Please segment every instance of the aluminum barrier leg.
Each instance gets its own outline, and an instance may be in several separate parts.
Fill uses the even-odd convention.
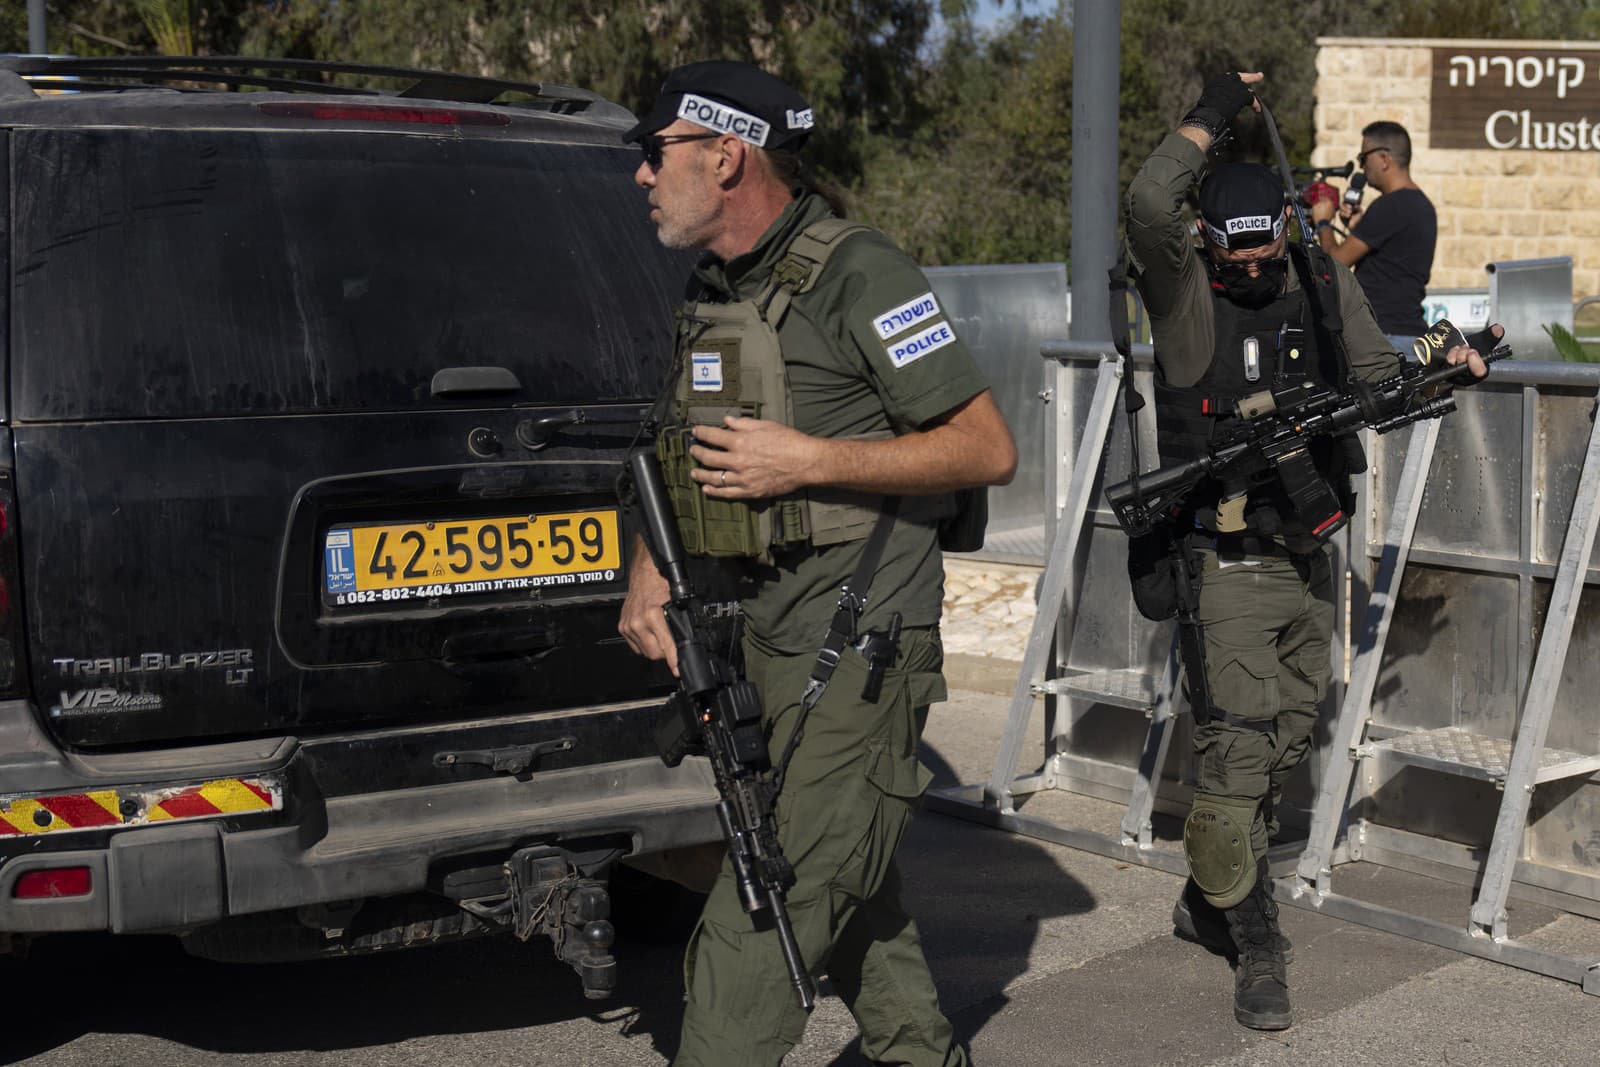
[[[1471,932],[1501,941],[1507,937],[1506,903],[1514,867],[1521,854],[1529,804],[1536,784],[1593,772],[1600,764],[1600,759],[1547,759],[1545,742],[1563,669],[1600,518],[1600,422],[1597,418],[1591,432],[1581,476],[1550,599],[1533,673],[1523,704],[1490,850],[1478,896],[1471,910]]]
[[[1175,636],[1162,681],[1156,687],[1150,721],[1127,811],[1121,823],[1122,839],[1124,844],[1147,848],[1151,847],[1153,840],[1152,814],[1158,785],[1172,737],[1178,696],[1181,691],[1179,681],[1182,669],[1178,643]]]
[[[993,772],[983,794],[984,807],[1004,813],[1014,812],[1014,793],[1025,793],[1037,788],[1019,788],[1015,774],[1035,699],[1046,691],[1044,685],[1057,625],[1070,626],[1077,602],[1073,568],[1081,537],[1092,506],[1095,482],[1109,432],[1123,369],[1122,360],[1102,357],[1098,366],[1098,376],[1083,435],[1079,443],[1066,501],[1056,528],[1038,598],[1039,609],[1028,640]]]
[[[1413,426],[1375,584],[1367,605],[1349,685],[1341,705],[1315,805],[1306,845],[1297,867],[1297,892],[1328,892],[1334,846],[1346,814],[1355,768],[1355,750],[1363,738],[1397,596],[1415,531],[1427,475],[1430,470],[1440,430],[1440,420],[1432,419]]]

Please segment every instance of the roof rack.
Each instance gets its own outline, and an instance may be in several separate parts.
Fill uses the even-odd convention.
[[[0,70],[10,70],[37,87],[96,91],[126,89],[134,85],[171,84],[178,88],[193,89],[196,83],[211,83],[234,89],[246,87],[286,91],[386,96],[466,103],[499,103],[531,105],[559,113],[576,113],[610,103],[591,91],[555,84],[506,80],[411,68],[305,59],[223,56],[46,57],[40,56],[0,57]],[[259,71],[293,72],[318,76],[349,75],[373,79],[384,78],[410,82],[399,90],[337,84],[329,80],[276,76]],[[526,94],[528,101],[498,101],[506,93]]]

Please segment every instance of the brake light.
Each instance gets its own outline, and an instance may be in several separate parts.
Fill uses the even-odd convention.
[[[462,126],[506,126],[510,124],[510,116],[487,111],[362,104],[337,104],[302,102],[265,102],[255,106],[263,113],[274,116],[327,121],[350,121]]]
[[[92,890],[92,879],[90,869],[85,866],[77,866],[29,871],[19,876],[14,886],[13,897],[19,899],[45,899],[87,896]]]

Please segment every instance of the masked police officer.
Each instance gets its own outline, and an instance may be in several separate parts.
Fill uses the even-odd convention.
[[[1297,517],[1281,489],[1232,486],[1213,480],[1192,494],[1180,522],[1190,562],[1200,575],[1199,615],[1204,631],[1205,670],[1213,707],[1194,731],[1199,776],[1183,839],[1191,875],[1173,915],[1178,934],[1237,955],[1234,1013],[1248,1027],[1273,1031],[1291,1025],[1286,969],[1290,945],[1281,933],[1267,875],[1266,849],[1283,783],[1308,752],[1317,709],[1329,683],[1334,595],[1329,553]],[[1269,168],[1252,162],[1220,165],[1200,184],[1199,246],[1184,217],[1185,200],[1236,113],[1254,104],[1252,87],[1263,75],[1230,73],[1210,79],[1196,106],[1145,162],[1127,192],[1127,243],[1131,268],[1151,320],[1157,367],[1155,398],[1162,463],[1195,459],[1223,428],[1237,399],[1288,382],[1312,380],[1341,388],[1349,375],[1374,381],[1397,371],[1401,365],[1350,270],[1326,258],[1314,265],[1289,239],[1285,189]],[[1349,441],[1326,442],[1314,458],[1320,473],[1345,497],[1363,459]],[[1317,299],[1336,302],[1345,355],[1318,323],[1305,282],[1313,273],[1332,275],[1333,285],[1316,287]],[[1479,357],[1464,346],[1446,354],[1451,364],[1467,359],[1479,378],[1488,372]]]
[[[794,748],[777,806],[781,842],[798,876],[787,903],[801,953],[813,974],[827,973],[861,1028],[863,1052],[875,1062],[937,1065],[967,1062],[941,1013],[913,923],[901,908],[894,856],[929,777],[915,753],[929,704],[945,697],[938,627],[943,589],[939,536],[953,490],[1009,482],[1018,459],[1008,428],[963,342],[918,267],[880,233],[840,219],[810,182],[798,152],[814,125],[810,107],[789,85],[749,64],[715,61],[672,70],[650,114],[624,136],[644,149],[637,177],[664,245],[703,250],[680,321],[672,420],[684,429],[663,434],[663,467],[686,537],[689,553],[726,559],[749,584],[741,600],[745,673],[760,688],[773,755],[787,748],[808,686],[816,693],[820,648],[833,636],[843,651]],[[686,952],[686,1007],[678,1064],[776,1064],[800,1038],[806,1018],[789,984],[773,931],[752,928],[725,864]],[[676,652],[662,613],[668,590],[641,542],[635,549],[620,631],[639,654],[672,662]],[[867,648],[880,663],[881,689],[871,694]],[[870,551],[865,586],[842,595]]]

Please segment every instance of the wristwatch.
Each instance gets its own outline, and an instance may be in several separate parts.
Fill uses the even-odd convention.
[[[1332,221],[1324,219],[1316,222],[1313,227],[1315,231],[1319,232],[1324,229],[1332,227]]]

